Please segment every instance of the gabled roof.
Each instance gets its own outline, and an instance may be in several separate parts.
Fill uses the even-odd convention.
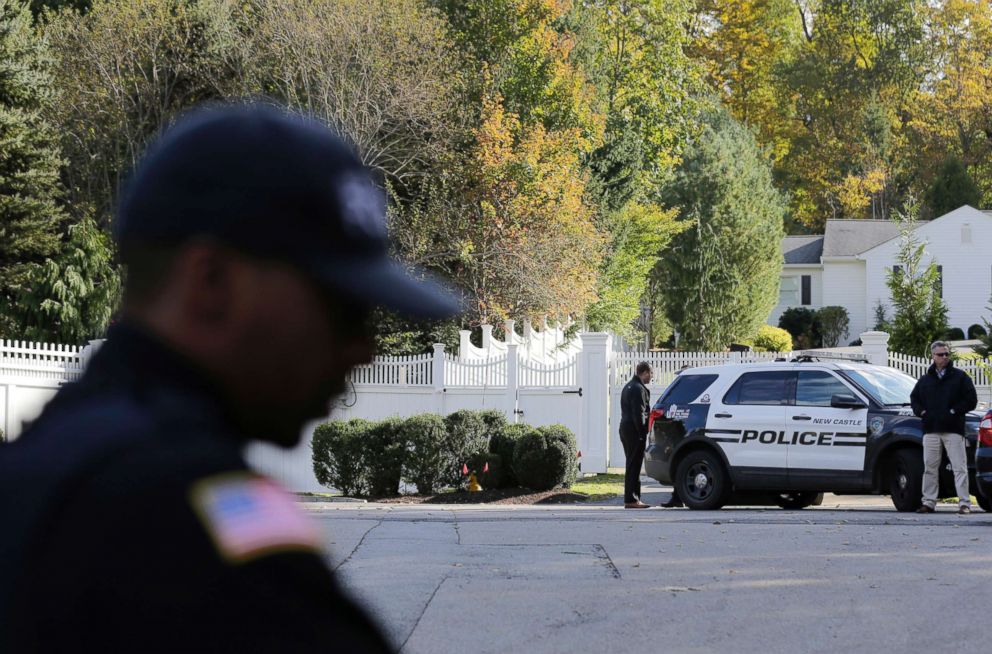
[[[823,249],[824,235],[806,235],[804,236],[786,236],[782,242],[782,250],[785,264],[819,264]]]
[[[875,220],[859,219],[853,220],[841,219],[839,220],[827,220],[823,243],[822,257],[832,257],[855,256],[887,241],[899,235],[899,223],[891,220]]]

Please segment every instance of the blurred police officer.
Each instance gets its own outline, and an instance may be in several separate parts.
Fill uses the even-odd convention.
[[[922,488],[923,496],[919,513],[933,513],[939,493],[939,469],[942,458],[942,448],[946,451],[952,468],[959,501],[958,513],[967,514],[971,512],[965,437],[966,414],[977,406],[977,393],[971,378],[963,371],[953,366],[949,345],[942,341],[936,341],[931,344],[933,363],[928,370],[918,381],[911,394],[913,413],[921,418],[924,432],[923,441],[924,471]]]
[[[241,449],[253,439],[294,446],[306,421],[325,416],[349,369],[372,359],[374,342],[366,321],[371,307],[380,304],[421,318],[451,315],[457,307],[439,286],[412,280],[388,257],[383,197],[351,150],[323,126],[262,107],[226,107],[197,112],[166,133],[137,167],[120,206],[115,233],[127,272],[122,317],[79,382],[64,387],[23,437],[0,450],[0,652],[378,652],[390,650],[375,624],[338,587],[322,556],[319,534],[280,486],[248,470]]]

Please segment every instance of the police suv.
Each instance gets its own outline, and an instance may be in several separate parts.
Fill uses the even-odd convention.
[[[685,505],[693,509],[716,509],[728,504],[773,504],[797,510],[820,502],[823,492],[890,494],[897,511],[915,511],[922,503],[922,424],[910,410],[910,394],[917,380],[894,369],[871,365],[855,355],[830,355],[815,353],[802,353],[794,360],[753,364],[731,364],[684,369],[665,390],[651,411],[645,461],[646,474],[662,483],[674,485]],[[977,429],[982,413],[973,412],[967,416],[966,433],[970,482],[975,489],[974,456]],[[956,496],[946,454],[940,473],[940,497]],[[978,493],[979,504],[989,512],[989,499]]]

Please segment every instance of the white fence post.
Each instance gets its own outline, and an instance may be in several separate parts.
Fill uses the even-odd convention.
[[[482,348],[485,352],[486,357],[491,357],[492,339],[493,325],[489,324],[481,324],[482,336]]]
[[[512,424],[517,422],[517,391],[519,383],[518,374],[519,367],[518,350],[518,344],[512,343],[507,345],[506,364],[506,394],[504,402],[504,411],[508,421]]]
[[[470,343],[471,330],[459,330],[459,351],[457,355],[460,360],[466,360],[469,358],[471,341]],[[435,350],[437,346],[435,343]]]
[[[862,343],[862,349],[871,364],[882,366],[888,366],[888,348],[889,334],[884,332],[876,331],[866,331],[860,335]]]
[[[445,345],[440,343],[434,343],[434,348],[432,366],[432,379],[435,395],[435,412],[444,415],[444,409],[445,369]]]
[[[581,333],[582,345],[579,383],[583,393],[583,427],[579,436],[579,448],[582,453],[582,466],[584,472],[605,472],[607,468],[609,447],[609,409],[610,335],[606,333]]]

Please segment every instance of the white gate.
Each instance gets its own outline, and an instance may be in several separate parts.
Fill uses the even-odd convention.
[[[560,364],[543,364],[525,360],[521,360],[518,367],[515,413],[517,420],[535,426],[561,424],[568,428],[576,435],[580,451],[583,445],[584,435],[583,391],[579,383],[579,356]]]

